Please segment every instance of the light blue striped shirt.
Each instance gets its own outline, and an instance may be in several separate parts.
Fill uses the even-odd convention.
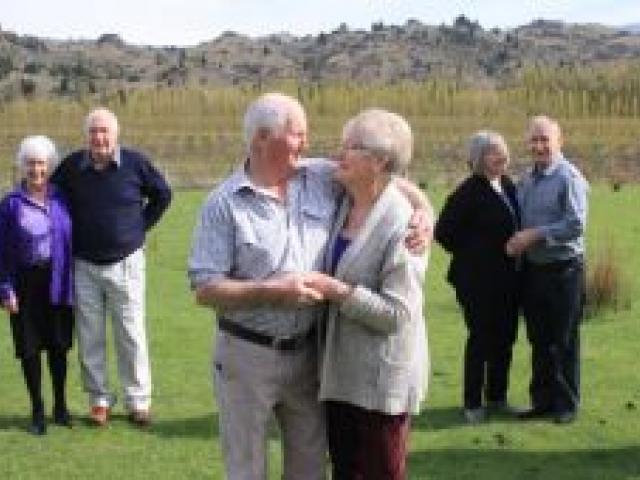
[[[584,235],[587,217],[587,197],[589,186],[587,181],[575,166],[561,156],[552,161],[551,165],[541,171],[533,167],[524,175],[518,187],[518,198],[521,206],[522,228],[536,228],[542,232],[543,240],[532,247],[526,252],[526,258],[532,263],[541,264],[573,258],[584,253]]]
[[[247,175],[244,167],[239,169],[210,194],[203,207],[194,234],[189,266],[189,276],[193,288],[218,279],[261,280],[278,273],[322,270],[327,243],[342,189],[333,179],[333,164],[325,160],[308,159],[300,162],[297,171],[289,181],[285,203],[277,200],[256,186]],[[309,330],[317,312],[316,307],[292,308],[263,307],[217,311],[219,314],[252,330],[274,336],[299,335]]]

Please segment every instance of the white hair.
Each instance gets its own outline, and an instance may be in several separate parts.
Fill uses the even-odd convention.
[[[550,117],[543,115],[537,115],[530,119],[527,131],[527,138],[530,138],[533,131],[538,128],[544,128],[546,127],[550,129],[552,134],[557,135],[556,139],[560,139],[562,134],[560,126],[558,122]]]
[[[58,164],[58,156],[56,147],[52,140],[45,136],[41,135],[32,135],[24,138],[20,144],[16,156],[16,165],[20,170],[24,170],[26,166],[26,161],[31,158],[46,159],[49,172],[52,172]]]
[[[85,135],[88,135],[90,129],[95,119],[100,117],[105,118],[113,129],[116,136],[118,135],[119,127],[119,123],[116,115],[110,110],[103,107],[99,107],[89,112],[85,118],[84,123],[84,131]]]
[[[267,93],[262,95],[250,104],[245,114],[243,124],[245,141],[247,146],[251,145],[258,131],[265,130],[274,135],[278,135],[282,133],[290,122],[295,119],[303,119],[306,123],[306,116],[303,108],[299,101],[292,97],[279,93]]]
[[[469,144],[469,157],[468,164],[472,172],[481,174],[484,167],[483,159],[488,150],[495,148],[505,155],[508,163],[509,161],[509,152],[507,144],[503,136],[496,132],[487,130],[477,131],[470,139]]]
[[[405,173],[411,160],[413,147],[413,137],[411,127],[404,118],[394,113],[380,109],[369,109],[348,120],[343,129],[343,141],[349,141],[359,148],[363,148],[378,157],[387,159],[386,173]]]

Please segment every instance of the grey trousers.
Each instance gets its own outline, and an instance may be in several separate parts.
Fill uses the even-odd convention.
[[[145,308],[145,259],[143,249],[139,249],[117,263],[106,265],[98,265],[79,259],[74,260],[76,326],[82,377],[85,391],[89,392],[89,401],[91,406],[111,406],[115,401],[115,395],[109,390],[106,349],[106,324],[107,314],[111,317],[115,343],[119,376],[124,395],[125,407],[130,410],[145,410],[150,407],[151,383],[144,314]]]
[[[315,341],[295,352],[282,352],[239,339],[219,330],[217,334],[214,364],[214,379],[219,412],[220,433],[227,479],[232,480],[262,480],[267,478],[267,459],[266,446],[269,422],[274,415],[280,430],[283,444],[283,479],[288,480],[325,480],[326,458],[326,434],[324,412],[317,399],[318,387],[317,363]]]

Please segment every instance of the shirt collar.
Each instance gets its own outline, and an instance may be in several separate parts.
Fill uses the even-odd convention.
[[[232,177],[231,186],[233,193],[236,193],[242,190],[247,189],[257,193],[257,192],[269,195],[259,186],[255,184],[248,174],[248,167],[249,159],[246,159],[240,167],[235,172]],[[292,180],[297,177],[305,175],[306,171],[306,166],[303,164],[299,164],[295,173],[290,180]]]
[[[48,209],[47,205],[42,205],[32,199],[29,194],[27,190],[26,185],[24,181],[20,182],[16,191],[22,201],[41,209],[47,211]],[[49,199],[51,199],[55,192],[55,188],[50,182],[47,186],[47,196],[46,194],[47,204]]]
[[[565,157],[560,153],[554,157],[549,165],[541,169],[537,168],[534,165],[533,172],[534,176],[549,176],[553,175],[558,168],[561,161]]]
[[[92,160],[90,154],[90,149],[85,149],[80,164],[80,168],[84,170],[92,166]],[[121,163],[121,155],[120,146],[118,145],[115,149],[111,162],[118,168]]]

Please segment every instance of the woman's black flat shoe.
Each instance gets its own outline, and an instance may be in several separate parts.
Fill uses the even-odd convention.
[[[67,409],[62,409],[64,410],[54,411],[53,416],[54,423],[59,426],[63,426],[65,427],[72,428],[73,424],[72,417]]]
[[[45,420],[43,415],[32,416],[32,421],[28,428],[28,432],[34,435],[38,435],[38,436],[46,434],[46,427]]]

